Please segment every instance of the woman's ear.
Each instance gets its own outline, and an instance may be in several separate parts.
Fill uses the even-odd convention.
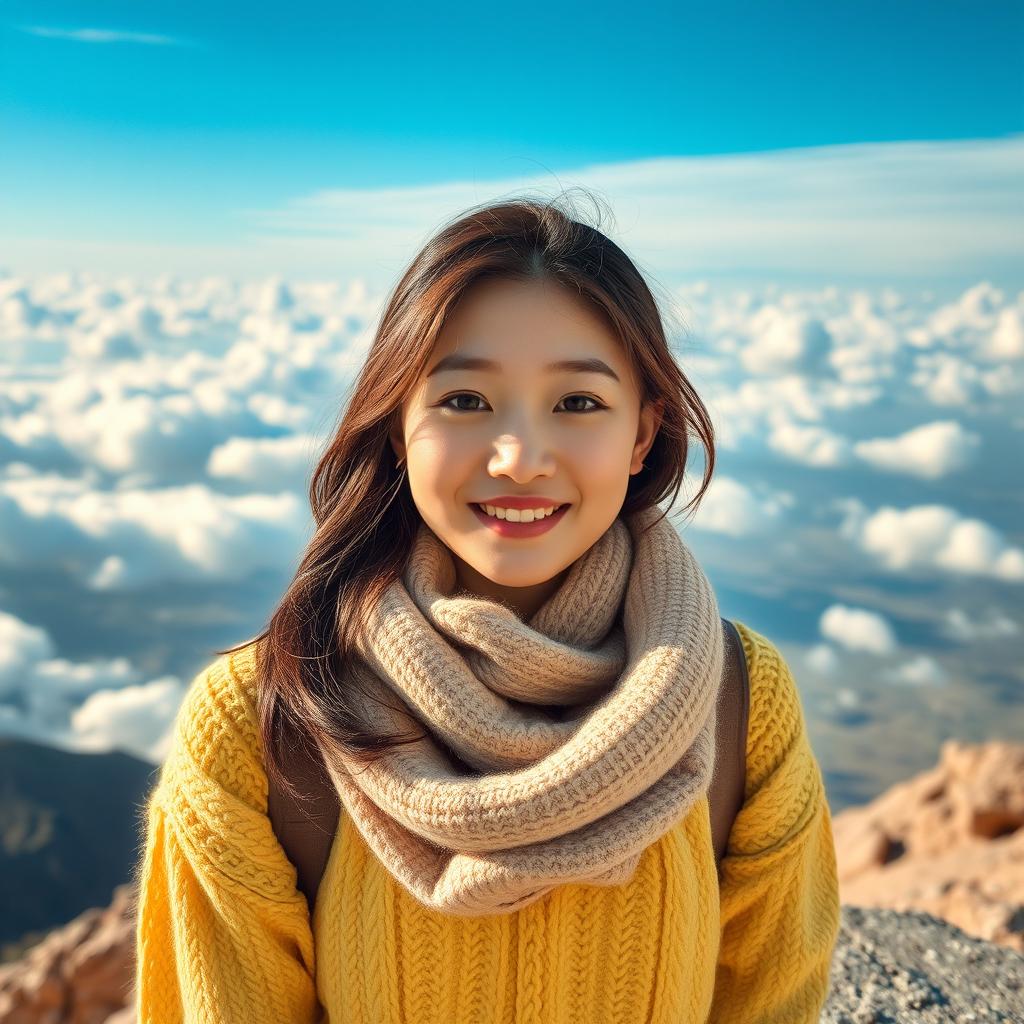
[[[389,431],[389,441],[396,461],[402,459],[406,454],[405,444],[401,424],[398,424]]]
[[[652,431],[652,435],[656,435],[660,427],[664,412],[665,403],[663,399],[658,399],[650,404],[654,419],[654,423]]]
[[[660,427],[664,408],[664,400],[658,400],[641,406],[640,419],[630,472],[632,474],[638,473],[643,467],[643,462],[652,447]]]
[[[652,445],[660,427],[664,411],[664,399],[658,399],[643,406],[640,417],[640,428],[638,432],[638,441],[645,449],[645,455]]]

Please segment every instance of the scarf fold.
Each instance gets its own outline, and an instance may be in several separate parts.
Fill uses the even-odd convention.
[[[421,522],[404,574],[390,586],[357,639],[352,669],[374,700],[361,702],[357,714],[368,732],[417,731],[423,738],[397,747],[366,769],[350,763],[342,750],[321,750],[343,806],[383,865],[421,904],[459,917],[509,913],[530,904],[560,884],[619,885],[632,879],[642,851],[672,828],[709,788],[714,758],[716,706],[724,654],[718,607],[712,587],[689,549],[657,506],[618,519],[569,569],[562,584],[526,622],[504,603],[457,590],[452,552]]]

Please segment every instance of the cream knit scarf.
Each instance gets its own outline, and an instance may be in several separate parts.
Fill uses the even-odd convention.
[[[641,536],[662,511],[654,506],[633,515],[627,525],[621,517],[572,565],[561,587],[525,622],[506,604],[457,591],[451,551],[422,522],[402,579],[391,584],[360,641],[356,667],[363,688],[404,711],[365,701],[358,712],[368,730],[426,731],[428,736],[398,747],[366,770],[349,767],[340,751],[323,750],[325,762],[345,810],[382,863],[417,900],[438,911],[466,917],[513,912],[565,882],[612,886],[631,880],[643,850],[675,825],[709,787],[714,758],[715,710],[723,659],[721,624],[714,592],[699,565],[666,517]]]

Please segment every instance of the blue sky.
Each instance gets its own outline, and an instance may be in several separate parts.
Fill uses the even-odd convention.
[[[69,3],[8,0],[0,24],[0,243],[0,267],[37,270],[74,267],[116,271],[193,267],[200,249],[227,272],[315,272],[349,265],[338,247],[296,263],[287,246],[254,261],[251,244],[317,235],[308,222],[298,235],[274,216],[329,189],[348,192],[389,219],[387,192],[471,183],[481,198],[529,180],[549,188],[586,179],[588,168],[615,201],[608,171],[652,160],[931,140],[1007,139],[1024,130],[1024,95],[1019,68],[1024,34],[1024,6],[1018,3],[647,4],[636,17],[612,5],[522,3],[502,15],[487,5],[403,6]],[[1005,287],[1010,268],[995,261],[987,273]],[[449,212],[433,194],[434,220]],[[383,278],[395,273],[401,258],[382,267]],[[434,223],[416,221],[419,237]]]

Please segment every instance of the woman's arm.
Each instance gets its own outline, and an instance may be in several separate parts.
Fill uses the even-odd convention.
[[[256,723],[235,669],[246,665],[245,654],[224,656],[196,677],[178,713],[172,747],[147,806],[144,854],[136,869],[137,898],[135,998],[138,1024],[314,1024],[321,1019],[315,984],[313,940],[306,899],[297,891],[295,870],[280,847],[266,813],[266,778],[258,752]]]
[[[830,968],[840,923],[840,898],[831,820],[822,775],[808,740],[799,695],[790,670],[775,647],[762,636],[741,625],[751,684],[745,799],[732,830],[722,866],[720,946],[710,1024],[811,1024],[817,1022],[829,990]]]

